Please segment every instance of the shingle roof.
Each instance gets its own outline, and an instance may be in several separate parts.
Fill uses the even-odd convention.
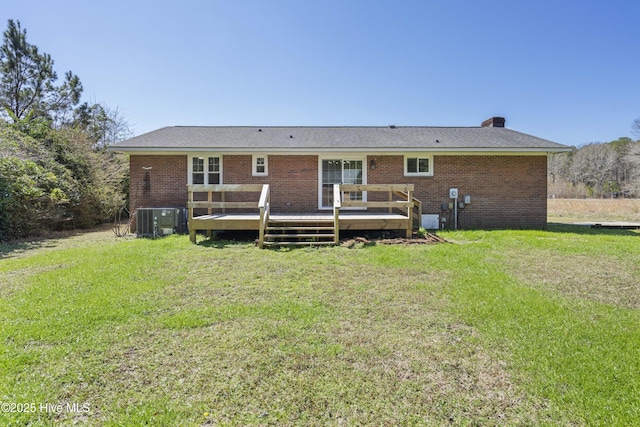
[[[567,151],[567,146],[505,128],[495,127],[415,127],[411,126],[359,127],[265,127],[254,126],[248,127],[236,126],[232,127],[176,126],[162,128],[113,145],[112,150],[125,152],[148,151],[250,151],[254,152],[291,151],[486,151],[544,151],[548,152]]]

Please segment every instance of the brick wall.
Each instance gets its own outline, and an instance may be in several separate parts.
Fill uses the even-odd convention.
[[[252,176],[252,155],[225,155],[223,161],[223,183],[232,184],[263,183],[270,183],[271,212],[290,213],[308,213],[317,211],[318,205],[318,157],[314,155],[298,155],[294,156],[280,155],[268,155],[268,176]]]
[[[129,160],[130,166],[130,209],[133,213],[137,208],[148,207],[186,207],[187,197],[186,181],[187,177],[187,155],[131,155]]]
[[[369,156],[367,164],[374,158],[376,162],[376,168],[368,171],[368,184],[394,182],[413,183],[415,187],[415,197],[423,202],[423,213],[439,213],[441,203],[453,201],[448,197],[450,188],[458,188],[460,196],[471,195],[471,203],[458,213],[461,228],[542,228],[546,227],[547,201],[547,161],[546,156],[435,156],[433,164],[434,177],[404,177],[404,156]]]
[[[439,213],[441,203],[450,202],[448,188],[458,188],[461,196],[467,194],[471,196],[471,203],[458,213],[461,228],[544,228],[546,224],[546,196],[547,162],[545,156],[434,156],[434,177],[404,177],[404,156],[395,156],[368,156],[366,163],[368,184],[411,183],[415,185],[415,197],[423,202],[423,213]],[[314,155],[268,155],[268,176],[252,177],[252,155],[224,155],[223,160],[223,180],[224,184],[270,183],[271,211],[298,213],[318,211],[318,157]],[[165,156],[131,155],[130,159],[131,175],[131,208],[144,207],[186,207],[187,195],[187,155]],[[370,169],[370,162],[375,159],[376,169]],[[257,200],[255,193],[245,196]]]

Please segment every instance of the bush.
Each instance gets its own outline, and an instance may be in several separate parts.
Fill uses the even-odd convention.
[[[5,157],[0,159],[0,240],[6,240],[15,238],[24,237],[42,232],[45,227],[50,205],[55,204],[54,200],[62,197],[65,192],[55,187],[56,177],[49,173],[32,161],[20,159],[16,157]],[[56,188],[52,198],[47,189],[52,187]]]
[[[82,131],[49,129],[46,133],[38,125],[36,134],[38,141],[15,127],[0,123],[0,241],[37,235],[49,230],[92,227],[101,222],[107,221],[116,216],[125,203],[124,189],[126,185],[126,165],[122,158],[112,153],[93,149],[91,140]]]

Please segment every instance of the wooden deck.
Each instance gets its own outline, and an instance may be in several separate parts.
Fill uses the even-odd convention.
[[[383,213],[373,213],[339,212],[339,230],[383,230],[406,229],[407,215]],[[215,231],[236,230],[253,230],[258,231],[260,226],[260,214],[256,213],[219,213],[215,214],[196,216],[189,220],[197,230],[211,230]],[[269,218],[273,222],[300,223],[323,223],[334,219],[333,213],[306,213],[292,214],[271,214]]]
[[[414,210],[421,211],[421,203],[412,197],[413,185],[347,185],[335,184],[334,189],[334,206],[332,211],[311,213],[270,213],[269,186],[265,185],[190,185],[188,189],[189,197],[188,205],[189,213],[188,223],[191,241],[195,243],[197,231],[256,230],[259,234],[258,243],[260,247],[267,245],[300,244],[338,244],[340,230],[404,230],[409,238],[418,223],[419,216]],[[233,192],[245,192],[260,193],[259,202],[236,202],[212,201],[216,192],[223,193],[222,197],[216,198],[224,200],[224,193]],[[389,200],[385,202],[377,201],[373,202],[342,200],[344,193],[355,192],[384,192],[389,194]],[[193,196],[198,193],[206,193],[208,201],[196,201]],[[365,209],[370,208],[386,208],[389,212],[370,212]],[[194,209],[207,209],[207,214],[194,215]],[[227,209],[240,209],[248,212],[236,213],[227,213]],[[364,210],[344,210],[343,207],[359,208]],[[223,210],[214,214],[214,209]],[[402,199],[397,200],[398,194]]]

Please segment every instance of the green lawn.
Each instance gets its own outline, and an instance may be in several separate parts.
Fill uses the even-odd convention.
[[[39,426],[81,423],[93,425],[526,425],[639,425],[640,415],[640,234],[630,231],[553,226],[550,231],[465,231],[443,233],[453,244],[402,246],[379,245],[263,251],[246,242],[202,241],[193,246],[184,235],[157,240],[118,239],[105,232],[0,247],[0,425]]]

